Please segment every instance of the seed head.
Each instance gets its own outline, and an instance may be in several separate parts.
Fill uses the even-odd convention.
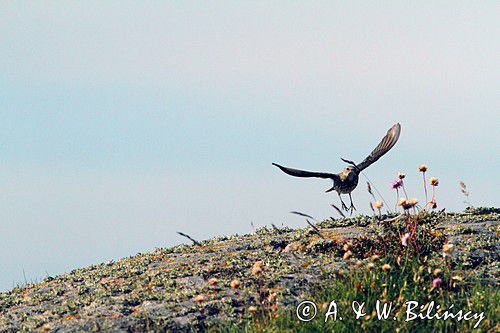
[[[391,266],[388,264],[383,264],[385,265],[381,265],[383,266],[381,267],[384,272],[389,272],[391,270]]]
[[[258,276],[256,275],[260,275],[262,274],[262,270],[260,266],[255,266],[255,264],[252,268],[252,274]]]
[[[431,177],[430,180],[430,185],[433,186],[438,186],[439,184],[439,180],[435,177]]]
[[[390,183],[391,188],[393,189],[397,189],[401,187],[403,183],[401,179],[398,178],[396,179],[391,182]]]
[[[350,251],[345,252],[343,256],[343,259],[346,260],[350,259],[351,258],[353,253],[349,250]]]
[[[256,313],[257,312],[257,308],[255,306],[251,306],[248,308],[248,312],[252,313]]]
[[[407,203],[410,207],[414,207],[418,202],[418,199],[414,198],[410,199],[407,202]]]
[[[204,296],[202,295],[197,295],[194,299],[195,302],[198,303],[202,303],[204,300]]]
[[[421,164],[423,165],[420,165],[418,166],[418,170],[421,172],[426,172],[428,168],[427,165]]]
[[[373,207],[376,209],[381,209],[383,207],[383,203],[381,201],[377,201],[373,203]]]
[[[398,177],[400,180],[404,179],[406,175],[404,174],[406,173],[398,172]]]
[[[356,265],[358,268],[362,267],[363,263],[362,261],[358,260],[356,263]]]
[[[240,285],[240,281],[236,279],[235,279],[233,280],[232,280],[230,284],[231,288],[236,289],[238,289]]]
[[[451,253],[454,246],[453,244],[449,243],[445,243],[443,246],[443,252],[446,253]]]
[[[208,281],[209,284],[214,286],[218,284],[218,279],[216,278],[210,278]]]
[[[373,270],[375,268],[375,264],[373,263],[368,263],[366,266],[368,270]]]

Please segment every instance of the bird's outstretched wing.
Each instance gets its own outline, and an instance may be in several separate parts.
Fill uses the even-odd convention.
[[[285,167],[275,163],[271,163],[275,166],[279,168],[284,172],[289,175],[297,177],[308,177],[327,178],[336,180],[340,177],[336,174],[319,172],[314,172],[301,170]]]
[[[358,171],[361,171],[376,161],[385,154],[395,145],[399,138],[401,127],[399,123],[397,123],[389,129],[387,133],[376,148],[372,151],[370,155],[364,159],[361,163],[357,164]]]

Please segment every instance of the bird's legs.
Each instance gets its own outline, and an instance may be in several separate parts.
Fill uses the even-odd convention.
[[[338,193],[338,195],[342,205],[342,209],[346,211],[350,210],[349,209],[343,201],[340,193]]]
[[[350,206],[349,208],[351,212],[351,216],[353,212],[353,210],[356,210],[355,206],[353,205],[352,196],[351,198],[351,193],[349,193],[350,202]]]

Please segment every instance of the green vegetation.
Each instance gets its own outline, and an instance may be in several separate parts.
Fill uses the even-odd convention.
[[[347,269],[325,275],[322,283],[302,299],[314,301],[318,310],[316,317],[308,322],[299,321],[295,308],[287,308],[276,311],[271,308],[260,311],[249,321],[237,324],[226,324],[216,328],[224,332],[355,332],[364,331],[381,332],[385,331],[414,332],[470,332],[478,322],[477,331],[498,331],[500,295],[495,280],[482,278],[464,268],[470,264],[465,261],[450,259],[456,256],[453,246],[441,236],[436,236],[435,228],[436,224],[435,214],[418,217],[416,242],[408,242],[408,246],[403,246],[397,234],[398,230],[404,230],[406,221],[396,221],[387,226],[386,243],[378,248],[385,251],[384,257],[359,251],[370,251],[370,248],[358,248],[357,252],[362,260],[351,258],[347,259],[349,265]],[[416,301],[420,305],[428,305],[422,312],[425,316],[429,302],[434,301],[434,310],[429,312],[432,319],[418,319],[406,321],[406,301]],[[436,320],[436,313],[441,317],[446,310],[456,315],[459,310],[485,314],[481,322],[478,317],[460,321],[452,318]],[[376,305],[377,300],[388,304],[392,301],[392,311],[386,320],[377,318]],[[353,300],[364,304],[363,311],[366,315],[356,320],[352,305]],[[339,308],[336,321],[331,314],[325,324],[325,316],[333,299]],[[343,250],[353,252],[353,246],[348,243]],[[491,246],[490,240],[484,240],[486,247]],[[416,308],[412,313],[418,314],[420,309]]]
[[[234,332],[322,331],[329,328],[338,331],[394,331],[394,324],[402,331],[470,331],[476,320],[458,322],[454,320],[417,320],[405,322],[405,302],[410,300],[425,304],[433,300],[444,310],[454,303],[454,310],[484,312],[484,318],[479,325],[479,331],[498,331],[498,297],[500,208],[475,208],[461,213],[429,212],[423,210],[416,214],[382,215],[327,220],[296,230],[284,227],[265,227],[246,235],[235,235],[209,239],[196,244],[157,249],[151,252],[79,269],[32,284],[17,287],[0,295],[0,332],[37,331],[73,332],[78,331],[148,331],[203,332],[208,330]],[[295,307],[304,300],[314,301],[318,307],[318,318],[308,323],[302,323],[296,318]],[[393,302],[392,316],[396,316],[397,320],[378,321],[373,313],[376,300]],[[333,299],[337,302],[340,320],[324,322],[325,308]],[[366,316],[355,321],[351,305],[352,301],[365,302]]]

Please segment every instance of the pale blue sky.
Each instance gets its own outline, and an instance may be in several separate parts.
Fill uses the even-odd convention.
[[[427,163],[430,175],[439,177],[438,205],[454,211],[465,208],[457,184],[461,178],[468,184],[474,205],[497,206],[499,122],[499,2],[415,2],[408,4],[389,2],[242,2],[158,2],[154,1],[0,2],[0,244],[0,291],[24,280],[23,269],[28,280],[58,274],[75,268],[183,242],[174,232],[180,230],[200,239],[222,234],[251,232],[251,221],[257,226],[283,224],[294,227],[304,225],[302,219],[287,212],[297,209],[321,218],[335,215],[328,203],[337,201],[336,195],[323,193],[331,184],[324,180],[305,180],[288,177],[271,166],[271,162],[317,171],[341,171],[340,156],[359,161],[367,155],[394,122],[402,123],[402,135],[396,147],[366,172],[390,202],[395,199],[387,184],[398,171],[406,171],[410,195],[423,198],[417,164]],[[352,194],[360,212],[370,212],[364,183]]]

